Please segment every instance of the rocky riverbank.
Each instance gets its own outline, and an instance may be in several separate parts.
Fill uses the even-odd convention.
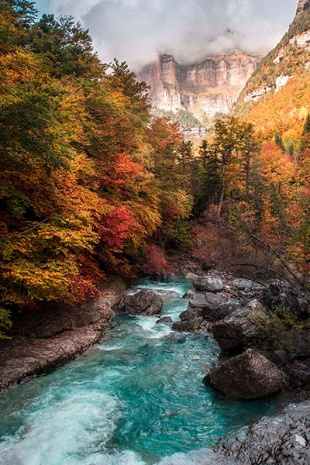
[[[4,392],[29,379],[50,369],[60,363],[73,358],[84,351],[93,344],[97,342],[109,327],[114,315],[112,308],[122,299],[125,293],[125,285],[120,279],[116,278],[104,285],[101,297],[85,302],[77,307],[46,307],[43,312],[31,312],[26,315],[21,315],[15,320],[11,339],[0,341],[0,392]]]
[[[226,436],[220,441],[215,449],[217,456],[216,463],[223,465],[306,465],[310,464],[310,402],[305,402],[297,405],[291,404],[279,415],[275,417],[266,417],[250,427],[243,428],[236,433]]]
[[[221,393],[231,398],[250,399],[266,397],[282,390],[302,389],[310,392],[310,293],[298,292],[288,284],[273,280],[263,285],[250,280],[237,278],[228,273],[210,270],[204,273],[185,272],[185,276],[193,281],[194,290],[187,293],[184,297],[189,299],[188,309],[180,314],[180,321],[175,322],[172,327],[177,331],[193,331],[216,339],[222,352],[217,363],[206,376],[205,381]]]

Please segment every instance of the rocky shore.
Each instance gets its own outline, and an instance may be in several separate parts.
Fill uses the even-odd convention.
[[[310,402],[306,402],[296,405],[289,405],[280,415],[273,417],[266,417],[250,427],[244,428],[223,438],[218,444],[215,449],[216,457],[216,463],[223,465],[306,465],[310,464]]]
[[[253,399],[265,397],[284,390],[304,389],[310,391],[310,293],[298,292],[286,283],[274,280],[263,285],[250,280],[237,278],[227,273],[210,270],[199,275],[187,270],[184,275],[192,281],[194,290],[187,293],[184,297],[189,299],[188,309],[180,314],[180,321],[175,322],[172,327],[175,331],[188,331],[201,333],[206,337],[214,337],[218,343],[221,350],[221,354],[217,363],[205,377],[205,382],[221,393],[231,398],[244,399]]]
[[[52,306],[44,309],[44,313],[38,312],[19,316],[14,325],[11,339],[0,341],[0,392],[4,392],[29,379],[48,370],[57,365],[76,356],[98,341],[109,327],[114,315],[112,308],[122,299],[125,293],[125,285],[120,279],[116,278],[104,285],[101,297],[85,302],[77,307],[56,307]]]

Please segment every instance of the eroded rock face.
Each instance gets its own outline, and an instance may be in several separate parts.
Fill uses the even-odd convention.
[[[231,398],[242,399],[254,399],[267,397],[280,391],[283,386],[283,373],[271,362],[262,355],[251,350],[247,350],[245,353],[229,359],[227,361],[221,362],[215,367],[210,370],[210,374],[206,377],[206,381],[213,387],[221,393]]]
[[[241,429],[237,434],[232,434],[221,439],[215,449],[219,455],[217,462],[222,465],[299,465],[309,465],[310,461],[310,403],[307,402],[296,405],[291,405],[286,408],[283,413],[275,417],[266,417],[255,424],[249,427]]]
[[[160,296],[154,292],[150,290],[144,289],[133,295],[126,296],[123,303],[123,307],[126,312],[133,315],[159,315],[162,311],[163,306],[163,302]]]
[[[263,306],[255,298],[243,308],[232,313],[223,319],[217,322],[213,326],[213,334],[220,347],[224,351],[232,351],[241,350],[255,338],[258,336],[260,329],[262,323],[266,320],[267,316]]]
[[[257,67],[258,60],[241,52],[237,51],[230,54],[207,57],[204,61],[190,65],[181,65],[170,55],[162,55],[157,62],[148,65],[137,74],[138,80],[145,81],[150,87],[149,97],[153,106],[170,111],[189,110],[199,118],[205,113],[213,115],[218,112],[227,113],[231,108],[244,86],[246,82]]]

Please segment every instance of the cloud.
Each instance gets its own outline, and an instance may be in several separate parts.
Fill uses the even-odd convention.
[[[253,55],[263,54],[274,47],[285,31],[293,18],[296,6],[292,0],[101,0],[50,0],[48,9],[56,14],[72,14],[89,29],[100,58],[105,62],[109,62],[115,57],[121,61],[126,60],[132,68],[137,69],[142,65],[156,59],[158,53],[172,53],[180,62],[194,62],[208,55],[236,49],[241,49]]]

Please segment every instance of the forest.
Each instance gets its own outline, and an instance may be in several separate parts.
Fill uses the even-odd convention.
[[[124,62],[102,63],[94,52],[89,32],[71,17],[38,16],[34,3],[24,0],[0,0],[0,7],[0,257],[0,328],[2,337],[10,327],[12,314],[17,310],[43,306],[47,302],[62,302],[70,305],[100,295],[100,284],[111,274],[133,277],[141,274],[164,275],[171,271],[164,250],[189,246],[189,221],[199,217],[207,211],[214,222],[223,222],[236,234],[242,236],[241,247],[263,250],[285,269],[289,278],[302,287],[308,286],[310,255],[310,116],[302,102],[295,102],[287,118],[263,131],[257,116],[241,118],[230,114],[216,121],[208,139],[202,141],[198,149],[184,139],[178,125],[165,117],[154,117],[147,99],[147,85],[136,81],[134,74]]]

